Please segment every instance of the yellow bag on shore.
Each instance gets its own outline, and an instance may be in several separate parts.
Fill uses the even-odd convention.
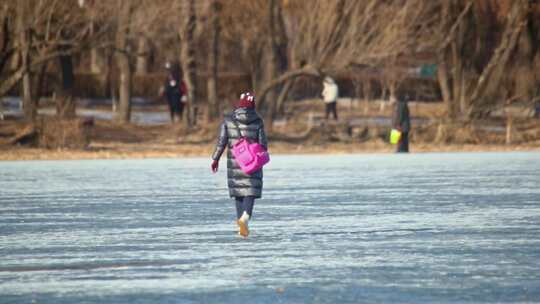
[[[400,141],[402,132],[396,129],[392,129],[390,135],[390,143],[392,144],[396,144]]]

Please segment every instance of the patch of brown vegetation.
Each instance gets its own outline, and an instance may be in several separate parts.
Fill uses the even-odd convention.
[[[35,127],[38,135],[37,142],[37,146],[52,149],[64,148],[75,149],[81,149],[85,148],[89,145],[90,141],[89,131],[93,123],[80,118],[66,119],[60,119],[56,117],[40,117]]]
[[[7,123],[4,121],[0,123],[0,146],[6,146],[20,144],[25,144],[34,141],[36,132],[34,125],[21,122]]]
[[[30,125],[18,120],[0,121],[0,160],[41,159],[92,159],[145,158],[209,157],[213,151],[218,130],[219,122],[209,124],[201,122],[200,126],[189,129],[182,123],[153,126],[143,126],[131,124],[121,125],[113,122],[96,120],[91,127],[81,125],[81,121],[68,123],[52,120],[46,128],[47,136],[40,135],[41,145],[28,146],[24,141],[12,141],[22,134],[32,134]],[[388,143],[388,127],[371,125],[351,127],[347,122],[351,119],[360,117],[389,116],[391,112],[390,107],[382,108],[377,103],[355,104],[351,107],[341,104],[339,122],[320,120],[325,106],[319,101],[305,101],[289,105],[286,120],[278,122],[268,133],[271,154],[321,154],[376,153],[392,153],[396,148]],[[505,125],[505,121],[501,120],[484,121],[473,124],[453,123],[441,123],[442,108],[440,104],[411,104],[412,116],[429,118],[430,123],[420,126],[413,125],[411,136],[411,152],[509,151],[540,151],[540,124],[537,119],[529,119],[515,120],[513,124],[514,136],[511,144],[505,144],[506,133],[500,131]],[[65,141],[71,133],[80,135],[79,145],[67,145],[57,138],[61,133]],[[484,124],[499,128],[499,132],[491,132],[479,127]],[[54,140],[56,144],[43,144]]]

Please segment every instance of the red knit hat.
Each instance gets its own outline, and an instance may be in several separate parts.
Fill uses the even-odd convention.
[[[240,108],[254,108],[255,106],[255,98],[252,93],[248,92],[247,92],[240,94],[240,98],[237,104],[237,107]]]

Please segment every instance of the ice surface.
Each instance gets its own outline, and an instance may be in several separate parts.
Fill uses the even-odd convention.
[[[380,154],[338,156],[298,155],[274,156],[265,171],[264,198],[256,201],[251,236],[245,241],[235,235],[233,201],[227,197],[225,161],[217,175],[210,174],[209,159],[110,160],[0,162],[0,303],[199,303],[371,303],[540,302],[540,153],[431,153],[406,155]]]

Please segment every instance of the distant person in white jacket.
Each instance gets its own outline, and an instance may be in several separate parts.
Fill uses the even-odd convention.
[[[328,119],[331,111],[335,120],[338,120],[337,110],[338,87],[336,83],[330,76],[326,76],[323,80],[323,87],[322,96],[325,103],[326,108],[325,113],[325,118]]]

